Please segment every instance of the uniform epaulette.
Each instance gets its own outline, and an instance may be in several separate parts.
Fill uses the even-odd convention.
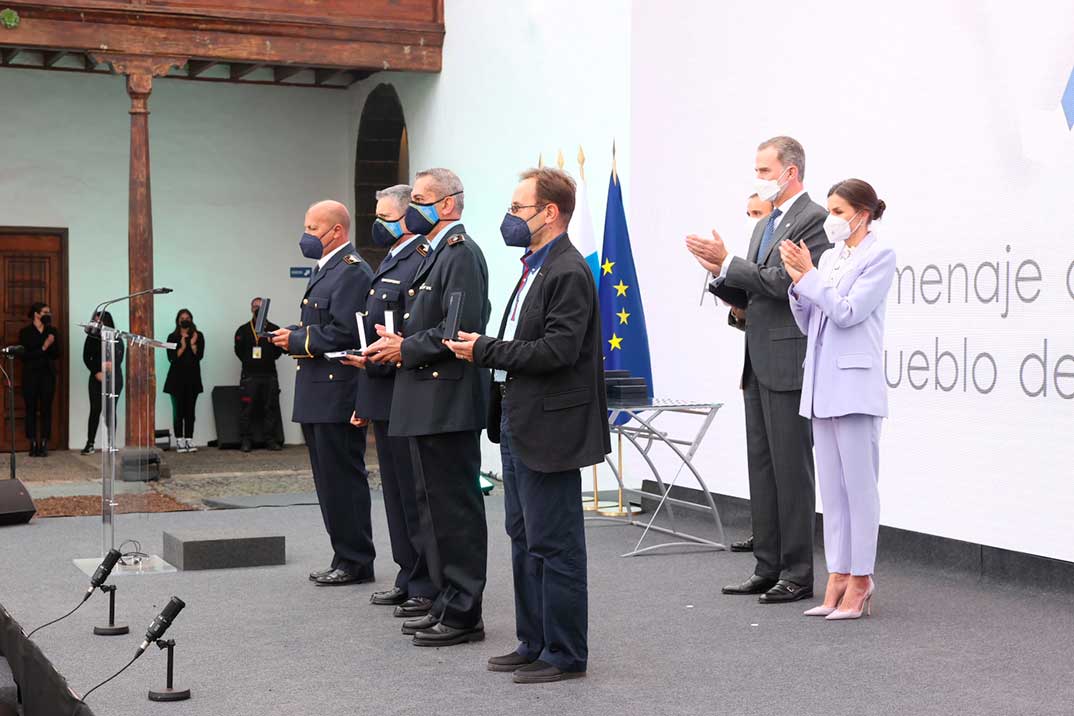
[[[449,238],[447,242],[448,246],[454,246],[461,243],[465,242],[465,236],[462,234],[458,234]]]
[[[356,254],[352,253],[344,256],[342,260],[347,264],[352,265],[359,264],[363,260]]]
[[[416,251],[423,257],[429,256],[430,249],[429,244],[425,243],[417,245]]]

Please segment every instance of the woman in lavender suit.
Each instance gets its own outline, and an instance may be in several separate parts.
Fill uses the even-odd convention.
[[[879,439],[882,418],[887,415],[887,398],[882,357],[886,297],[895,273],[895,253],[870,231],[870,223],[883,215],[886,206],[867,182],[850,178],[833,186],[828,195],[829,215],[823,228],[834,247],[824,253],[815,269],[808,248],[784,241],[780,247],[784,265],[793,282],[789,290],[790,305],[799,329],[808,336],[800,414],[812,420],[818,478],[824,513],[824,543],[829,577],[823,605],[804,612],[809,616],[825,616],[828,620],[855,619],[867,614],[875,588],[873,579],[879,521]]]

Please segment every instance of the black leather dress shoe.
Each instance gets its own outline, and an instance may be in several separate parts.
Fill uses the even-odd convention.
[[[515,651],[505,655],[488,658],[487,669],[494,672],[513,672],[522,667],[532,664],[536,660],[529,660]]]
[[[335,567],[330,567],[325,569],[312,572],[309,575],[309,580],[314,581],[329,574],[334,571]]]
[[[413,638],[413,643],[418,646],[439,647],[455,645],[470,642],[483,641],[485,637],[483,622],[479,620],[475,626],[467,628],[456,628],[439,623],[429,629],[418,631]]]
[[[812,586],[802,586],[787,580],[779,580],[777,584],[760,596],[758,601],[763,604],[789,603],[805,599],[811,599],[814,595]]]
[[[369,582],[374,581],[374,576],[371,572],[363,574],[350,572],[337,568],[327,574],[317,578],[314,581],[317,586],[336,586]]]
[[[273,451],[282,451],[282,446],[278,442],[269,442],[266,446],[268,450]]]
[[[431,629],[439,623],[439,619],[430,614],[424,616],[416,619],[411,619],[403,622],[401,630],[404,635],[414,635],[420,631]]]
[[[425,597],[413,597],[400,604],[394,611],[394,616],[398,618],[416,618],[428,614],[432,606],[432,600]]]
[[[754,538],[752,534],[748,539],[732,543],[730,548],[732,552],[752,552],[754,547]]]
[[[722,593],[730,595],[743,595],[764,594],[777,584],[777,580],[764,578],[754,575],[746,581],[740,584],[734,585],[729,585],[722,588]]]
[[[547,683],[577,678],[586,677],[586,671],[568,672],[541,660],[537,660],[514,671],[513,682],[520,684]]]
[[[392,606],[404,603],[407,599],[407,591],[398,587],[393,587],[392,589],[384,591],[378,591],[373,593],[370,598],[370,602],[375,605],[385,605]]]

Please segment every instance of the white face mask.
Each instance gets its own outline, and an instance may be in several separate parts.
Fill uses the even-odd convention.
[[[779,180],[787,172],[786,168],[775,180],[771,179],[755,179],[754,188],[759,198],[765,201],[774,202],[786,185],[780,184]]]
[[[826,235],[831,243],[836,243],[847,240],[856,229],[852,229],[849,221],[833,214],[829,214],[824,223],[823,227]],[[857,213],[851,217],[852,221],[858,214]],[[860,228],[860,222],[857,228]]]

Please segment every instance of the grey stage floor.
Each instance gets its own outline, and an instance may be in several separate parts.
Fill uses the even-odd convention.
[[[752,557],[727,553],[664,554],[627,559],[618,557],[642,534],[636,528],[602,523],[588,524],[590,579],[590,669],[588,679],[543,686],[516,686],[508,675],[486,672],[485,658],[514,648],[512,592],[500,497],[489,498],[490,556],[485,612],[486,642],[440,650],[412,647],[386,609],[367,604],[369,592],[389,585],[393,574],[379,493],[374,504],[379,583],[354,587],[316,588],[305,574],[325,561],[326,543],[316,506],[125,516],[119,532],[159,554],[162,529],[244,525],[287,534],[288,565],[280,567],[120,578],[120,615],[133,629],[129,637],[95,638],[89,630],[106,615],[106,600],[100,594],[70,619],[35,637],[77,691],[84,691],[126,662],[153,616],[173,593],[189,603],[168,635],[176,638],[178,685],[193,687],[194,699],[179,704],[150,704],[145,691],[163,683],[164,655],[154,648],[123,676],[94,694],[89,702],[99,716],[162,714],[190,715],[515,714],[899,714],[1074,714],[1072,596],[975,583],[968,578],[894,564],[880,567],[874,617],[858,622],[829,623],[800,616],[804,605],[761,606],[752,598],[721,597],[719,586],[750,574]],[[27,629],[62,613],[77,601],[86,581],[69,559],[96,553],[100,522],[94,518],[55,518],[1,530],[0,600]]]

